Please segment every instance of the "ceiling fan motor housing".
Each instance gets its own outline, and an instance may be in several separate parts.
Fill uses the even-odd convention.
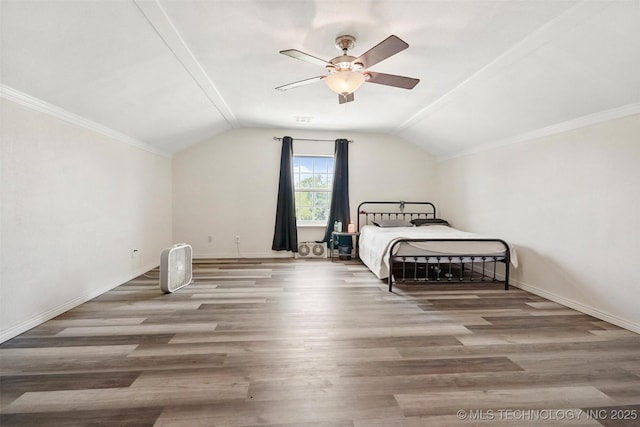
[[[335,45],[338,49],[343,51],[343,55],[334,58],[329,61],[333,67],[327,66],[328,72],[341,71],[354,71],[362,69],[362,64],[358,63],[358,66],[354,66],[354,60],[357,58],[347,54],[347,51],[355,46],[356,40],[354,36],[348,35],[341,35],[336,38]]]
[[[353,62],[356,58],[352,56],[348,55],[342,55],[329,60],[333,67],[326,67],[328,68],[332,68],[336,71],[352,71],[356,69],[353,66]]]

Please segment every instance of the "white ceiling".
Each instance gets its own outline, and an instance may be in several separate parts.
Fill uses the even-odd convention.
[[[0,0],[1,38],[0,82],[4,85],[78,115],[170,154],[229,129],[244,127],[297,128],[320,130],[374,132],[397,134],[442,158],[494,144],[587,116],[618,110],[638,112],[640,103],[640,0],[445,0],[437,1],[369,0],[363,1],[245,0],[135,0],[53,1]],[[346,33],[358,37],[352,53],[356,57],[393,33],[411,45],[408,49],[370,68],[375,71],[420,78],[420,84],[411,91],[367,83],[356,92],[356,102],[339,105],[336,95],[321,82],[283,92],[274,87],[324,74],[324,68],[278,54],[280,50],[294,48],[327,60],[341,53],[334,46],[335,37]],[[311,117],[311,123],[297,123],[296,117]]]

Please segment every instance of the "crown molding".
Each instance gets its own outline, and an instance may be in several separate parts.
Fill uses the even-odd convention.
[[[565,132],[633,115],[640,114],[640,102],[588,115],[542,128],[534,131],[480,145],[474,148],[443,156],[439,156],[435,159],[439,161],[443,161],[479,153],[514,144],[538,139]]]
[[[132,146],[164,157],[170,157],[172,155],[149,144],[131,137],[105,126],[99,124],[76,114],[70,112],[59,107],[0,83],[0,98],[8,100],[28,108],[32,110],[40,112],[72,124],[100,134],[109,138]]]
[[[565,32],[567,28],[573,28],[576,22],[580,22],[588,16],[592,16],[604,6],[595,2],[578,2],[536,29],[485,65],[474,72],[438,98],[425,106],[407,119],[397,127],[397,131],[401,131],[411,127],[447,105],[469,86],[479,79],[494,75],[506,66],[517,61],[530,54],[541,46],[547,43],[559,33]]]

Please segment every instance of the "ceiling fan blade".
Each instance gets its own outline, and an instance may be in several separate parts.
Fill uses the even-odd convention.
[[[319,81],[325,78],[325,76],[319,76],[315,77],[296,82],[277,87],[274,89],[283,91],[309,84]]]
[[[417,85],[420,80],[418,79],[395,75],[373,72],[365,72],[371,77],[365,82],[379,84],[401,88],[408,89],[413,89]]]
[[[359,62],[363,64],[364,68],[368,68],[409,47],[409,45],[395,35],[392,35],[387,38],[354,60],[353,62]]]
[[[346,95],[339,94],[338,96],[339,98],[339,104],[345,104],[343,103],[353,102],[355,98],[354,97],[354,93],[350,93]]]
[[[324,60],[311,55],[305,53],[295,49],[290,49],[286,50],[283,50],[279,52],[290,57],[321,66],[331,65],[330,63]]]

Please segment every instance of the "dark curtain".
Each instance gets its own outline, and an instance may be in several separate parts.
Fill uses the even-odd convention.
[[[335,144],[334,171],[331,202],[327,227],[323,241],[330,242],[331,236],[334,226],[335,221],[341,221],[343,225],[341,230],[346,231],[350,221],[349,196],[348,148],[349,142],[345,139],[336,139]],[[351,252],[352,244],[352,240],[351,236],[343,236],[338,239],[338,242],[334,242],[334,246],[343,247],[349,252]]]
[[[282,141],[282,145],[280,170],[278,196],[275,226],[272,249],[278,251],[282,250],[296,252],[298,251],[297,229],[295,211],[295,196],[293,180],[293,172],[292,163],[293,155],[292,138],[286,135]]]

